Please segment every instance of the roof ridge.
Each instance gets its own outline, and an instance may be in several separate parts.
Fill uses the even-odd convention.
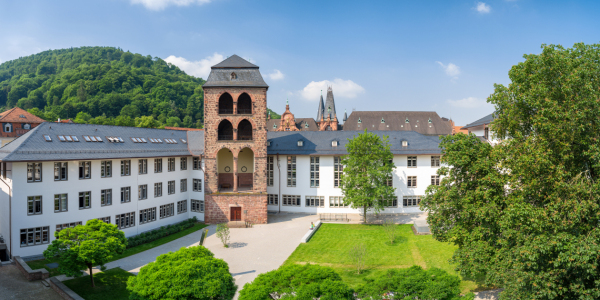
[[[26,142],[28,142],[29,137],[31,137],[35,132],[41,128],[44,123],[43,123],[39,125],[30,130],[22,136],[18,137],[10,142],[8,143],[4,146],[0,148],[1,149],[19,140],[19,139],[23,139],[12,151],[9,151],[7,155],[0,160],[5,160],[11,156],[12,155],[18,152],[21,147],[23,147]]]

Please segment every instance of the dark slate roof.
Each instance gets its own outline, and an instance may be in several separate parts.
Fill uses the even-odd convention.
[[[187,133],[188,149],[191,154],[195,156],[199,156],[203,154],[204,148],[204,131],[187,131]]]
[[[295,120],[296,126],[299,130],[304,131],[318,131],[319,129],[317,124],[314,119],[310,118],[296,118]],[[267,120],[267,130],[270,131],[275,131],[280,128],[279,127],[281,122],[281,119],[269,119],[271,120]],[[309,124],[308,128],[307,129],[306,124]],[[272,125],[277,125],[277,128],[276,128]]]
[[[188,144],[184,144],[180,139],[188,140],[188,131],[143,128],[86,124],[45,122],[34,128],[25,134],[6,145],[0,149],[0,161],[43,161],[97,159],[110,159],[144,157],[189,156]],[[57,136],[66,135],[77,136],[80,142],[61,142]],[[103,142],[85,142],[84,135],[100,136]],[[107,137],[121,137],[124,143],[110,143]],[[146,138],[147,143],[135,143],[130,139],[134,137]],[[199,135],[192,137],[200,139],[203,145],[203,132],[198,131],[191,135]],[[161,138],[164,143],[151,143],[149,138]],[[175,139],[177,144],[167,144],[165,138]],[[50,135],[52,142],[46,142],[43,135]],[[199,141],[193,141],[193,145],[197,145]]]
[[[259,67],[247,61],[236,55],[233,55],[215,66],[211,67],[211,72],[208,77],[208,78],[203,87],[261,87],[268,88],[268,86],[264,80],[259,70]],[[232,80],[232,73],[235,73],[236,78]]]
[[[448,119],[440,118],[436,112],[418,111],[353,111],[344,123],[344,130],[350,131],[361,130],[365,130],[374,131],[378,130],[385,131],[415,131],[422,134],[435,136],[452,134],[452,128],[451,123]]]
[[[465,129],[482,125],[486,124],[490,124],[495,118],[494,119],[494,114],[495,112],[492,113],[478,120],[466,125],[460,129]]]
[[[316,120],[319,121],[320,121],[324,114],[324,106],[323,97],[321,94],[319,102],[318,112]]]
[[[223,68],[254,68],[258,69],[259,67],[238,56],[234,54],[223,61],[211,67],[212,69]]]
[[[325,121],[328,117],[330,117],[332,121],[336,116],[336,112],[334,98],[333,93],[331,88],[329,88],[327,92],[326,100],[323,112],[323,117]]]
[[[285,155],[343,155],[347,154],[345,147],[349,140],[363,131],[302,131],[300,132],[268,132],[267,138],[271,145],[267,147],[267,153],[270,155],[280,154]],[[440,141],[438,136],[426,136],[413,131],[374,131],[374,133],[380,136],[388,135],[391,146],[392,154],[441,154],[439,146]],[[402,140],[408,141],[408,147],[402,147]],[[303,140],[303,147],[296,146],[299,140]],[[334,140],[339,142],[337,147],[331,146]]]

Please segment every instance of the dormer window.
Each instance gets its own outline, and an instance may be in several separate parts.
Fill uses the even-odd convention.
[[[403,140],[402,143],[402,147],[407,147],[408,146],[408,142],[405,140]]]
[[[267,141],[267,145],[268,147],[271,146],[271,141]]]
[[[409,119],[407,118],[406,117],[405,123],[409,123]]]
[[[23,118],[24,118],[26,117],[22,114],[18,117]]]
[[[29,130],[30,128],[31,130],[31,125],[29,124],[23,124],[23,129]]]
[[[273,124],[273,128],[275,128],[276,130],[277,126],[276,124],[275,124]]]
[[[337,147],[338,145],[338,141],[332,141],[332,147]]]
[[[359,124],[363,122],[361,120],[359,116],[358,121]]]
[[[385,123],[385,121],[383,117],[381,120],[381,123]]]
[[[232,72],[230,76],[231,76],[231,80],[233,80],[237,79],[237,74],[233,72]]]
[[[307,123],[305,123],[305,128],[309,128],[309,124]]]
[[[303,141],[301,140],[300,140],[297,142],[297,146],[300,147],[304,146],[303,145]]]
[[[432,123],[431,117],[430,119],[429,117],[428,123]]]
[[[4,126],[4,132],[12,132],[12,124],[10,123],[6,123]]]

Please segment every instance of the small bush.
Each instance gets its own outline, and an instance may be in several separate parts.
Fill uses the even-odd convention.
[[[193,227],[196,222],[197,224],[197,218],[193,217],[178,224],[163,226],[157,229],[151,231],[145,232],[136,236],[128,237],[128,243],[127,248],[130,248],[154,241],[169,235],[177,233],[189,228]]]
[[[224,246],[225,247],[229,247],[228,245],[230,237],[230,231],[227,223],[222,223],[217,225],[216,232],[217,237],[221,240]]]

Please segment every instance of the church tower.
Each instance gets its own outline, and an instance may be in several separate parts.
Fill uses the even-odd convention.
[[[263,79],[259,71],[259,67],[235,55],[211,67],[211,72],[204,86],[204,114],[205,120],[204,139],[205,191],[205,223],[212,224],[233,221],[246,221],[257,224],[267,223],[267,203],[266,184],[267,132],[266,128],[267,108],[266,102],[268,86]]]
[[[328,87],[327,91],[327,95],[325,104],[323,107],[323,102],[322,95],[320,101],[318,114],[316,122],[317,122],[320,131],[337,131],[339,122],[336,115],[335,104],[332,89],[332,87]]]

